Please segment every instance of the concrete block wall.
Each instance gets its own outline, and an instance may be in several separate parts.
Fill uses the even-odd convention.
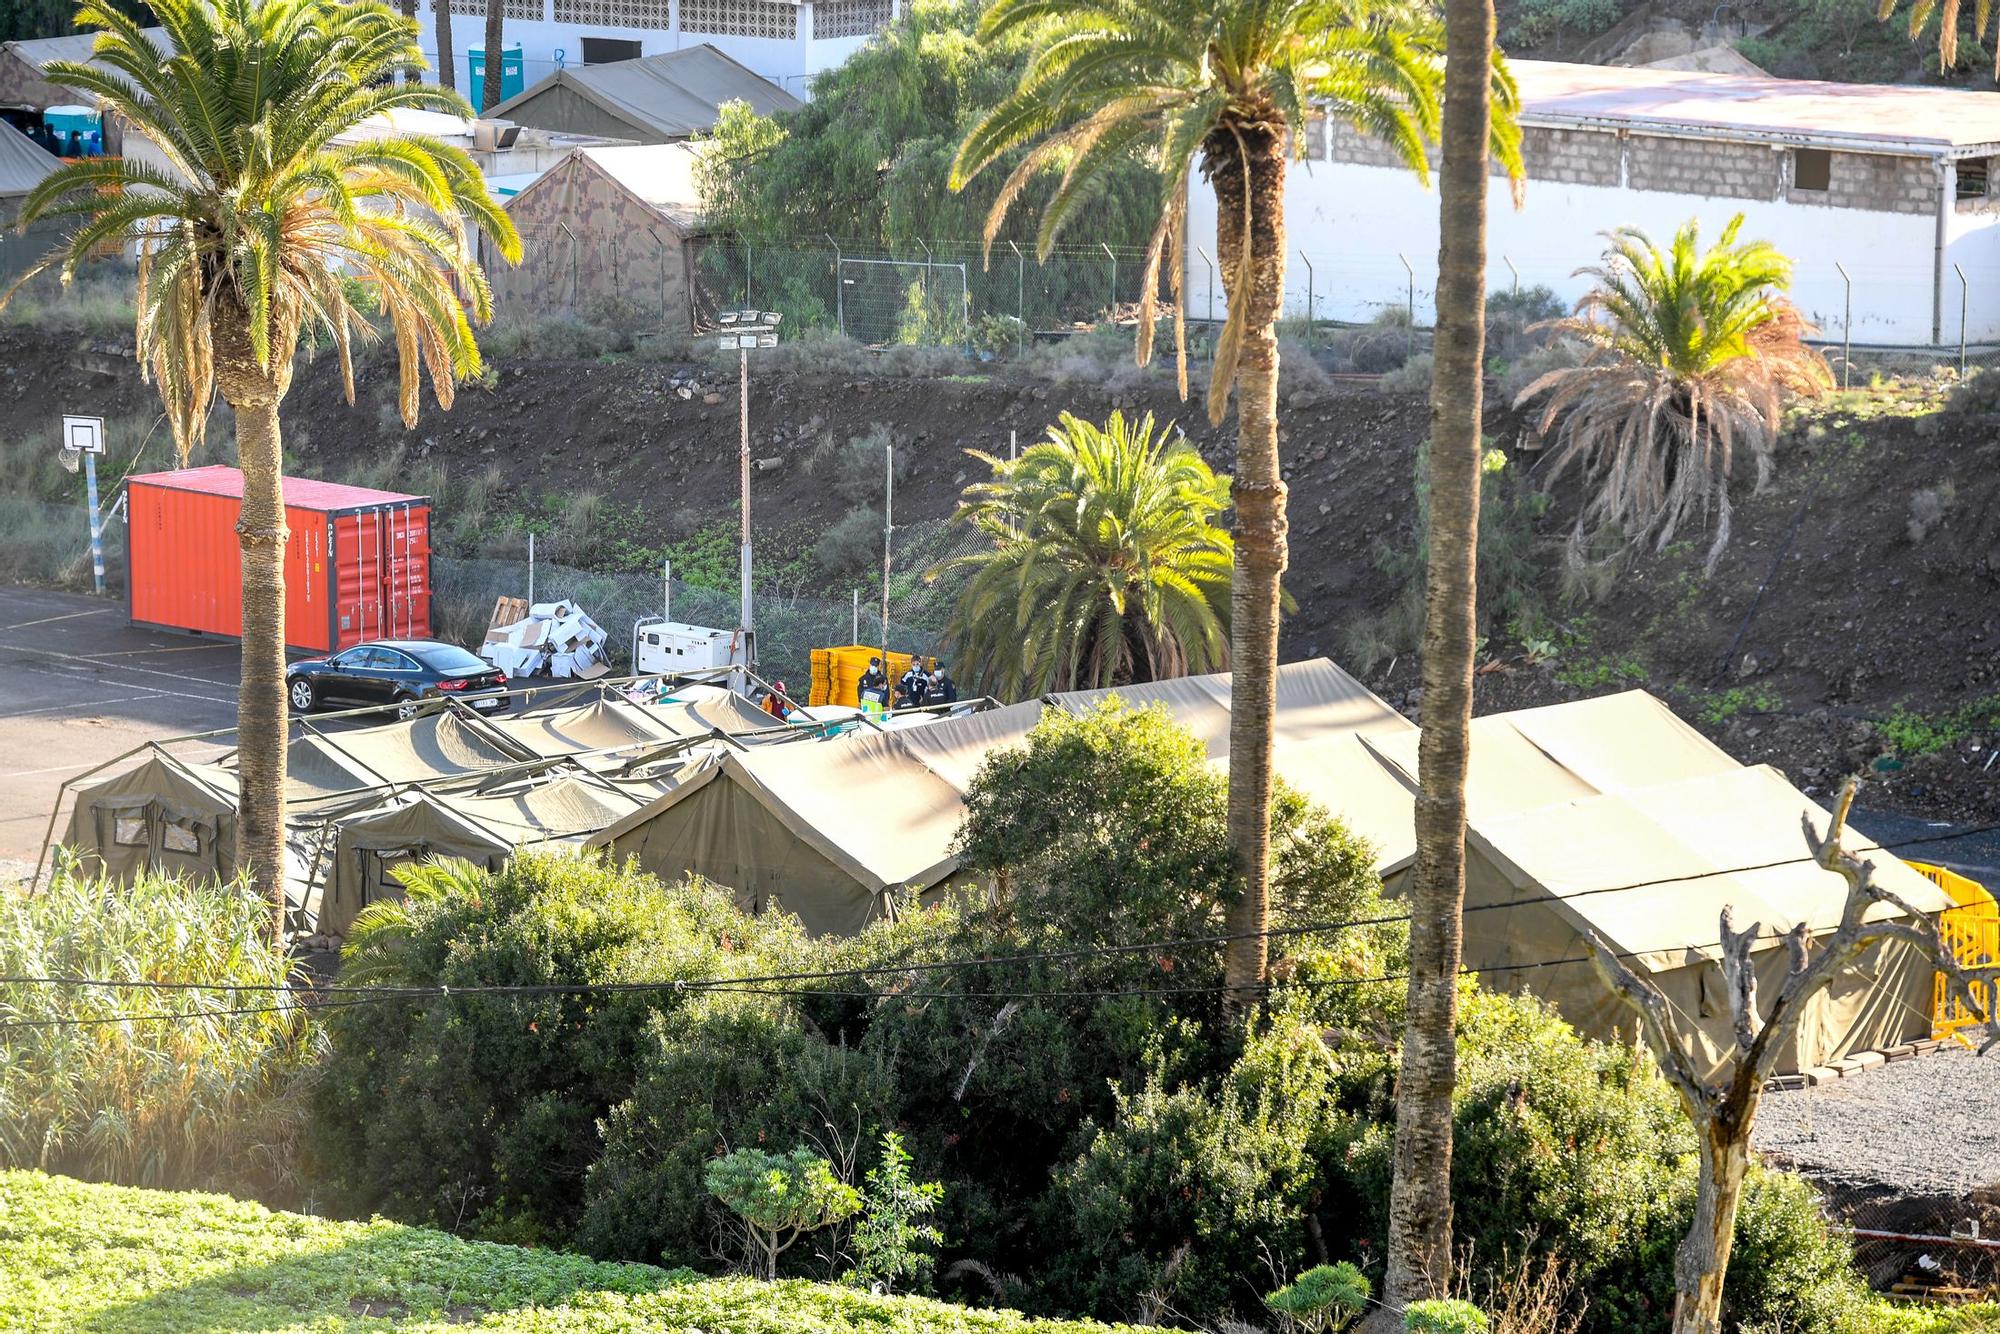
[[[1621,183],[1623,145],[1617,136],[1607,132],[1531,126],[1524,131],[1522,152],[1528,179],[1614,187]]]
[[[1626,141],[1627,184],[1634,189],[1737,199],[1772,199],[1778,196],[1783,155],[1768,145],[1633,135]]]
[[[1937,201],[1937,171],[1931,159],[1874,154],[1835,152],[1830,157],[1829,188],[1825,191],[1803,191],[1791,183],[1788,161],[1786,197],[1790,202],[1874,211],[1930,215],[1935,212]]]

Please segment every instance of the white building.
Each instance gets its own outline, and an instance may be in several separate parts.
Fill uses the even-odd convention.
[[[521,46],[526,84],[532,85],[562,69],[666,53],[706,42],[797,97],[805,98],[811,75],[839,65],[900,13],[898,0],[504,0],[504,47]],[[451,0],[456,73],[460,90],[478,99],[468,74],[468,51],[483,47],[484,0]],[[435,64],[435,0],[423,0],[418,9],[423,43]]]
[[[1495,169],[1489,185],[1488,287],[1545,285],[1569,302],[1589,289],[1575,269],[1600,260],[1606,228],[1636,224],[1661,245],[1691,216],[1711,241],[1734,213],[1746,215],[1743,236],[1772,242],[1796,262],[1792,297],[1829,339],[1840,339],[1850,278],[1853,340],[1857,344],[1926,345],[1958,341],[1962,290],[1971,341],[2000,340],[2000,187],[1991,166],[2000,153],[2000,94],[1916,86],[1850,85],[1688,71],[1517,61],[1527,174],[1524,205],[1515,209],[1507,179]],[[1305,161],[1292,163],[1287,185],[1287,315],[1362,321],[1413,296],[1418,322],[1430,323],[1437,267],[1438,203],[1434,187],[1426,190],[1389,149],[1341,124],[1309,130]],[[1213,255],[1213,193],[1199,187],[1190,194],[1188,309],[1196,319],[1223,308],[1222,288],[1202,250]]]

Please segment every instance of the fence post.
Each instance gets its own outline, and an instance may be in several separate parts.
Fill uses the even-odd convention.
[[[1315,286],[1315,273],[1312,263],[1304,250],[1300,247],[1298,254],[1308,273],[1308,297],[1307,328],[1308,336],[1312,333],[1314,326]]]
[[[1017,321],[1020,326],[1019,341],[1024,352],[1027,345],[1027,328],[1025,320],[1025,260],[1017,245],[1010,240],[1007,245],[1014,252],[1017,262]]]
[[[1961,265],[1954,263],[1953,268],[1961,287],[1961,308],[1958,367],[1959,374],[1961,381],[1965,378],[1967,350],[1967,316],[1969,300],[1969,286]]]
[[[929,321],[929,310],[928,281],[932,260],[932,251],[926,242],[919,238],[918,243],[925,253],[924,272],[920,279],[920,296],[923,307],[923,320],[926,325]]]
[[[744,245],[744,293],[743,304],[747,307],[755,304],[752,298],[752,277],[754,253],[754,248],[745,240]]]
[[[1835,262],[1834,266],[1841,277],[1844,285],[1843,318],[1842,389],[1847,390],[1850,385],[1851,359],[1851,278],[1841,263]]]
[[[570,300],[572,311],[580,307],[580,298],[578,264],[577,239],[574,233],[566,223],[558,221],[557,226],[569,237],[572,282]]]
[[[828,233],[822,233],[834,252],[835,261],[834,282],[836,297],[836,313],[837,331],[845,337],[844,314],[844,280],[842,270],[842,257],[838,242]]]
[[[648,225],[646,229],[655,241],[656,249],[656,261],[659,283],[660,322],[662,331],[666,331],[668,319],[667,276],[668,247],[655,228]],[[685,275],[691,293],[694,279],[692,272]]]
[[[614,293],[622,293],[623,289],[620,271],[620,250],[618,237],[614,234],[610,239],[612,278],[612,288]]]
[[[1115,323],[1117,279],[1117,260],[1107,243],[1099,242],[1110,262],[1110,284],[1106,318],[1108,322]]]
[[[1406,257],[1399,253],[1397,257],[1406,269],[1407,281],[1406,310],[1408,322],[1406,336],[1406,359],[1414,354],[1414,271]]]
[[[1520,286],[1520,277],[1517,269],[1510,257],[1503,255],[1502,258],[1512,277],[1512,292],[1515,296],[1519,296]]]
[[[1207,269],[1207,306],[1206,321],[1210,353],[1212,360],[1215,340],[1215,332],[1213,314],[1215,287],[1215,268],[1214,261],[1204,248],[1197,246],[1196,250],[1203,260]]]
[[[531,607],[534,602],[535,568],[536,559],[535,554],[535,533],[531,530],[528,534],[528,560],[527,601]]]

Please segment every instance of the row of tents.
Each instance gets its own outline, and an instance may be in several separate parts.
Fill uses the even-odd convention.
[[[366,902],[397,892],[395,866],[427,856],[457,856],[495,867],[518,847],[551,844],[606,850],[668,880],[695,873],[734,889],[746,910],[794,912],[813,933],[855,933],[913,891],[921,903],[971,884],[952,850],[970,783],[989,754],[1021,744],[1045,711],[1086,712],[1111,691],[1076,692],[888,729],[785,728],[738,697],[716,690],[699,699],[639,705],[610,697],[495,720],[446,713],[340,735],[305,735],[293,744],[295,882],[301,918],[336,936]],[[1602,937],[1663,990],[1688,1027],[1721,1054],[1731,1026],[1718,958],[1720,909],[1764,924],[1759,977],[1769,995],[1785,967],[1781,933],[1803,921],[1818,935],[1838,925],[1845,884],[1807,858],[1801,818],[1824,830],[1827,814],[1771,767],[1741,765],[1642,691],[1475,719],[1469,772],[1465,961],[1494,987],[1543,995],[1584,1032],[1606,1036],[1630,1025],[1591,965],[1586,931]],[[1281,667],[1273,754],[1278,775],[1367,839],[1390,896],[1404,894],[1413,865],[1419,729],[1331,662],[1321,659]],[[122,872],[139,865],[228,874],[235,791],[227,765],[189,765],[160,750],[138,769],[79,792],[68,843]],[[1933,969],[1917,947],[1886,942],[1818,1000],[1784,1065],[1794,1069],[1930,1035]],[[1228,763],[1229,675],[1221,673],[1117,690],[1128,705],[1161,707],[1202,741],[1215,765]],[[1851,829],[1847,842],[1875,867],[1876,881],[1927,915],[1951,906],[1942,889]]]

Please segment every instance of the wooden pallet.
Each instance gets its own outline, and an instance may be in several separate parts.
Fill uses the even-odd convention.
[[[497,632],[527,619],[529,604],[525,598],[502,595],[497,598],[487,632],[489,640]]]

